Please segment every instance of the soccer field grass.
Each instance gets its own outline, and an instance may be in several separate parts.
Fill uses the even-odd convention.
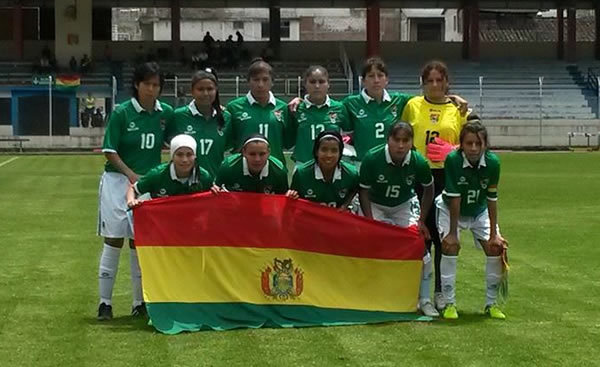
[[[522,365],[583,366],[600,365],[600,199],[597,188],[600,182],[600,154],[593,153],[503,153],[501,180],[499,188],[499,220],[502,232],[510,243],[510,298],[504,309],[508,317],[505,322],[486,319],[482,314],[484,298],[484,255],[473,248],[471,237],[464,234],[458,272],[457,294],[460,319],[454,322],[409,323],[297,329],[267,329],[193,333],[168,336],[157,333],[143,322],[129,317],[131,297],[128,250],[123,251],[113,302],[115,317],[111,322],[96,322],[97,272],[102,240],[95,235],[97,212],[97,190],[104,159],[101,155],[29,156],[0,156],[0,366],[225,366],[509,366]]]

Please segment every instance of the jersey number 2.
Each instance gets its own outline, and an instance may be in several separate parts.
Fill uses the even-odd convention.
[[[375,138],[385,138],[384,134],[385,126],[383,122],[379,122],[375,124]]]

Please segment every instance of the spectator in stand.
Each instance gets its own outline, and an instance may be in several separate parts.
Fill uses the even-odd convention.
[[[70,59],[69,63],[69,67],[71,72],[76,72],[77,70],[77,62],[74,56],[73,55]]]
[[[244,41],[243,35],[238,31],[236,31],[236,35],[237,39],[236,41],[238,45],[238,46],[242,46],[242,45]]]
[[[85,53],[80,61],[80,72],[82,73],[86,73],[90,71],[91,67],[91,60],[86,53]]]

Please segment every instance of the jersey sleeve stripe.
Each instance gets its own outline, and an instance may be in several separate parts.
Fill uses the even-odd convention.
[[[361,188],[366,189],[370,189],[371,187],[370,185],[366,185],[361,183],[360,186]]]
[[[141,193],[139,191],[137,186],[138,182],[137,182],[133,185],[134,191],[138,194],[136,195],[141,195]]]
[[[109,148],[103,148],[102,151],[104,153],[117,153],[117,151],[113,149]]]
[[[496,201],[499,199],[496,197],[489,197],[488,195],[487,200],[490,201]]]
[[[430,182],[426,184],[422,184],[423,187],[427,187],[433,184],[434,182],[433,177]]]
[[[460,193],[450,193],[445,190],[444,189],[443,194],[450,197],[459,197],[461,196]]]

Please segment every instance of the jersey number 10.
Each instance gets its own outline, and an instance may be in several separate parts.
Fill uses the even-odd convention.
[[[155,144],[155,135],[152,133],[142,133],[141,136],[141,149],[153,149]]]

